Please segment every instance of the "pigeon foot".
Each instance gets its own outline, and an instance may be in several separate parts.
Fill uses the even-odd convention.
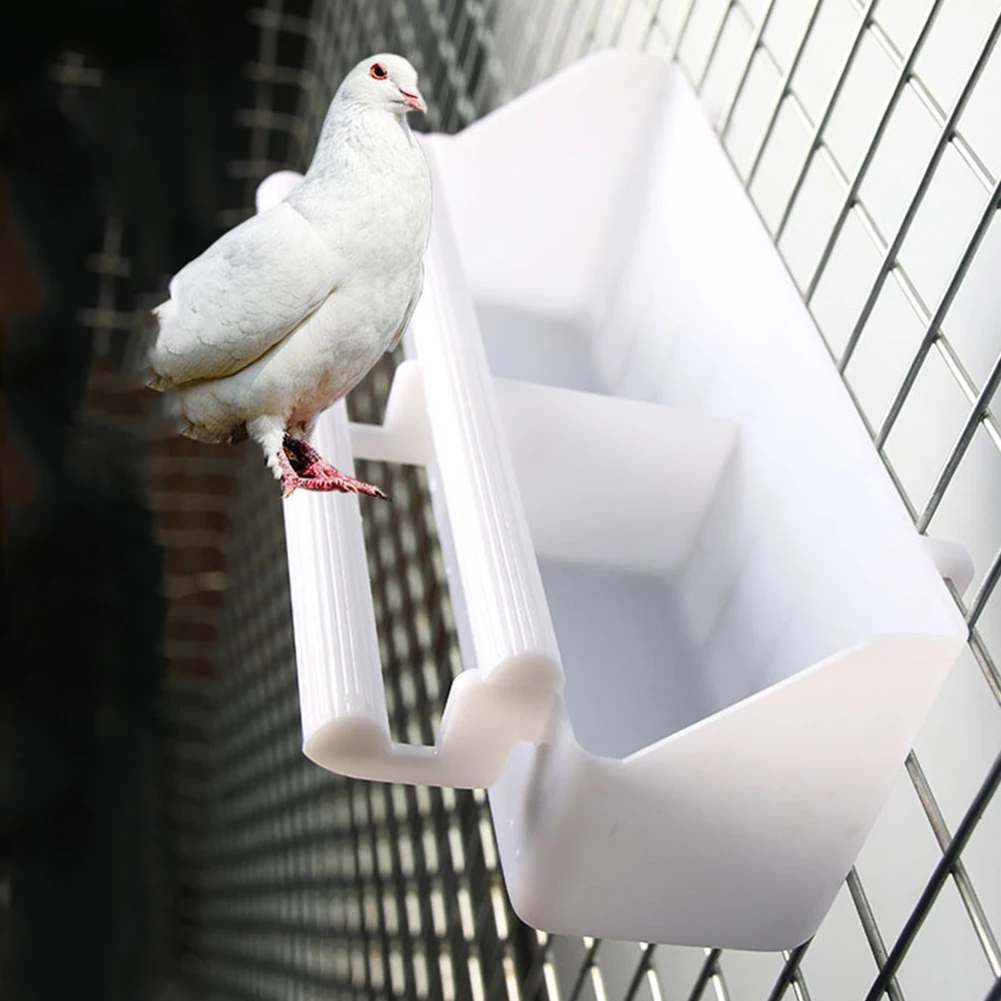
[[[306,441],[286,435],[278,458],[282,469],[283,497],[288,497],[298,488],[320,491],[336,491],[361,494],[385,500],[391,500],[380,488],[342,473],[325,460]]]
[[[287,498],[298,488],[316,491],[336,491],[361,494],[389,501],[390,499],[381,489],[375,486],[345,475],[338,473],[334,476],[316,477],[312,476],[308,477],[295,474],[291,477],[282,476],[283,497]]]

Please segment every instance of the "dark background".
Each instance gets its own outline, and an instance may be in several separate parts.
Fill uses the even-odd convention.
[[[114,287],[114,309],[126,313],[220,233],[220,213],[245,201],[243,184],[224,169],[247,142],[233,118],[250,85],[243,71],[257,41],[244,0],[108,0],[4,5],[0,20],[0,320],[3,328],[5,631],[2,857],[4,948],[2,997],[133,999],[158,996],[178,949],[177,886],[166,828],[162,688],[169,662],[162,652],[168,608],[163,585],[166,554],[158,539],[144,471],[149,449],[143,433],[87,418],[85,405],[94,362],[94,329],[79,321],[81,306],[97,302],[100,277],[90,262],[102,245],[109,216],[120,220],[126,268]],[[100,87],[78,87],[52,70],[67,51],[100,74]],[[134,334],[118,329],[106,353],[114,367],[124,365]]]

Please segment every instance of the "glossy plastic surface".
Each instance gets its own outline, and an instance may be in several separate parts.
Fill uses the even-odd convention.
[[[318,447],[349,468],[349,436],[356,455],[427,464],[466,670],[453,684],[435,748],[414,748],[389,741],[356,497],[296,495],[285,507],[306,753],[331,770],[377,779],[489,787],[501,858],[513,905],[526,920],[551,932],[752,949],[790,948],[810,936],[831,904],[944,678],[963,647],[965,628],[931,558],[964,577],[963,554],[922,544],[896,495],[786,271],[679,71],[655,58],[610,51],[583,61],[455,136],[426,138],[437,198],[424,297],[413,317],[384,428],[348,427],[342,406],[323,416]]]

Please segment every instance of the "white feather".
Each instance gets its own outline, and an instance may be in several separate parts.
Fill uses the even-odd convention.
[[[336,284],[338,259],[310,224],[287,203],[280,203],[264,214],[253,217],[226,234],[201,255],[178,272],[169,285],[170,299],[154,310],[160,330],[149,361],[163,385],[177,387],[195,381],[232,375],[255,361],[284,338],[333,294]]]
[[[150,356],[151,386],[176,391],[183,433],[210,441],[233,440],[248,433],[258,439],[278,476],[274,453],[286,428],[310,429],[318,415],[358,383],[386,350],[399,340],[420,295],[431,208],[430,176],[422,151],[408,128],[399,96],[403,89],[417,94],[415,71],[402,57],[381,54],[363,62],[346,77],[330,106],[313,161],[304,179],[276,206],[236,227],[178,272],[170,284],[170,298],[153,310],[160,329]],[[373,80],[368,69],[374,61],[387,66],[390,80]]]

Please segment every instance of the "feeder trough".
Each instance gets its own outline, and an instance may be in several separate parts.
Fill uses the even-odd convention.
[[[796,289],[681,72],[657,58],[612,51],[588,58],[454,136],[424,136],[436,198],[423,297],[412,318],[382,427],[349,424],[342,402],[322,416],[315,443],[341,469],[352,470],[352,456],[427,465],[465,667],[451,687],[435,747],[399,744],[390,738],[358,497],[298,492],[284,504],[305,753],[324,768],[364,779],[488,789],[500,856],[512,904],[526,922],[553,933],[769,950],[794,947],[815,932],[860,848],[944,679],[963,648],[966,630],[931,553],[904,510]],[[282,198],[300,178],[284,171],[261,184],[259,210]],[[969,571],[962,553],[945,546],[958,587]]]

